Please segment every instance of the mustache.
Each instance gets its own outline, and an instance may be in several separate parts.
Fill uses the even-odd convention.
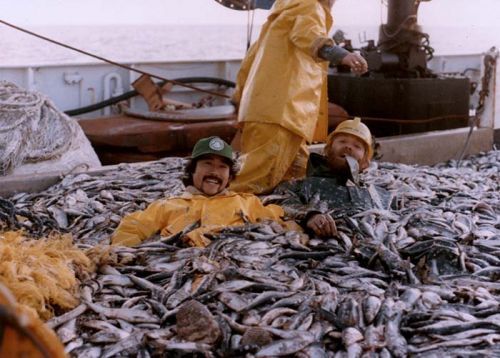
[[[220,185],[222,183],[222,179],[217,176],[213,175],[207,175],[203,177],[203,181],[207,180],[208,179],[216,180]]]

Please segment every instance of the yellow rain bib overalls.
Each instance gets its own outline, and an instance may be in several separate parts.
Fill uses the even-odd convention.
[[[244,154],[242,170],[231,186],[231,190],[258,193],[267,193],[283,180],[304,177],[306,168],[308,155],[307,142],[326,140],[328,123],[327,102],[327,78],[328,62],[318,57],[318,50],[325,45],[333,45],[333,40],[327,37],[333,22],[329,6],[318,0],[277,0],[266,22],[256,43],[252,46],[243,62],[237,78],[237,84],[233,100],[239,107],[238,119],[242,128],[241,141],[241,150]]]

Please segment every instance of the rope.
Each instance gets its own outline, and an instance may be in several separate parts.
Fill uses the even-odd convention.
[[[0,23],[17,30],[52,43],[60,46],[83,54],[113,65],[119,67],[144,75],[177,85],[197,91],[225,98],[230,98],[230,96],[223,94],[203,89],[173,80],[168,79],[152,73],[134,68],[108,59],[91,53],[74,47],[49,38],[12,24],[0,19]]]
[[[474,129],[474,128],[477,124],[479,117],[476,116],[470,120],[469,127],[469,131],[467,135],[465,143],[458,157],[458,158],[456,165],[457,170],[460,166],[466,151],[468,149],[470,142]]]
[[[136,90],[132,90],[125,93],[91,105],[70,110],[63,112],[69,116],[74,116],[83,114],[95,111],[106,107],[129,99],[138,95],[138,93]],[[183,77],[175,79],[175,81],[183,83],[207,83],[214,84],[218,86],[224,86],[228,88],[235,88],[235,83],[231,81],[223,79],[218,78],[206,77]],[[165,82],[160,82],[156,84],[160,87],[165,86]]]
[[[405,18],[394,32],[390,33],[386,30],[386,25],[383,25],[381,28],[384,34],[387,38],[391,39],[398,35],[405,27],[406,23],[410,20],[415,20],[416,23],[417,19],[417,16],[415,15],[410,15]]]
[[[254,23],[255,7],[255,0],[248,0],[248,9],[249,9],[247,13],[247,46],[246,50],[248,51],[251,45],[252,36]]]
[[[0,81],[0,176],[5,175],[20,164],[30,162],[37,162],[55,158],[63,154],[70,146],[78,128],[76,123],[71,122],[69,118],[59,112],[48,98],[38,93],[26,91],[9,82]]]

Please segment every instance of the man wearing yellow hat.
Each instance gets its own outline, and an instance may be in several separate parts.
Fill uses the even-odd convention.
[[[186,186],[186,191],[180,196],[156,201],[149,205],[146,210],[133,213],[125,217],[121,222],[112,237],[112,245],[134,246],[149,238],[159,231],[165,237],[188,230],[182,238],[189,246],[205,247],[211,241],[203,235],[205,233],[223,228],[224,226],[241,225],[247,220],[254,223],[260,220],[268,219],[283,223],[280,218],[284,213],[281,207],[274,205],[264,206],[256,195],[245,193],[238,194],[227,189],[237,173],[232,147],[218,137],[210,137],[199,140],[193,149],[191,157],[185,168],[185,174],[183,181]]]
[[[373,146],[371,133],[367,126],[361,122],[360,118],[354,118],[340,123],[334,131],[328,137],[324,149],[324,155],[312,153],[309,158],[307,170],[307,175],[305,179],[285,183],[276,189],[276,193],[285,192],[293,196],[280,203],[288,212],[287,208],[292,208],[294,218],[300,220],[305,227],[319,236],[334,236],[336,232],[334,217],[348,214],[372,207],[386,208],[390,202],[390,195],[382,189],[373,186],[366,188],[360,186],[358,174],[368,167],[373,156]]]
[[[328,137],[324,149],[324,155],[313,153],[309,157],[307,176],[316,176],[334,178],[339,185],[345,185],[349,179],[357,184],[357,172],[363,171],[368,167],[373,155],[373,144],[371,132],[367,126],[363,123],[359,117],[356,117],[352,120],[346,120],[340,123],[332,133]],[[349,157],[355,159],[354,165],[357,165],[357,170],[353,171],[353,160],[349,161]]]

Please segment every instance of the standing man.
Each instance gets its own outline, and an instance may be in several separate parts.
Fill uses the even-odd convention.
[[[127,215],[122,221],[112,236],[112,245],[135,246],[159,232],[164,236],[175,234],[194,226],[197,222],[199,227],[187,233],[182,239],[190,246],[205,247],[211,242],[205,237],[204,233],[220,229],[226,226],[244,224],[245,220],[255,223],[260,220],[273,220],[283,223],[280,218],[284,213],[281,207],[274,205],[264,206],[255,195],[247,193],[238,194],[227,189],[228,185],[234,178],[237,172],[232,149],[228,144],[218,137],[210,137],[199,140],[193,149],[191,158],[185,168],[185,176],[183,180],[187,190],[180,196],[156,201],[150,204],[144,211],[140,211]]]
[[[351,53],[335,45],[328,34],[333,22],[330,12],[335,0],[277,0],[262,30],[258,40],[250,49],[242,64],[237,80],[237,85],[233,99],[239,107],[238,117],[241,127],[241,150],[243,154],[243,166],[239,176],[231,186],[233,190],[251,192],[259,194],[269,192],[283,180],[304,177],[308,157],[307,142],[324,141],[327,134],[327,72],[329,63],[348,65],[357,75],[367,71],[366,61],[358,54]]]

